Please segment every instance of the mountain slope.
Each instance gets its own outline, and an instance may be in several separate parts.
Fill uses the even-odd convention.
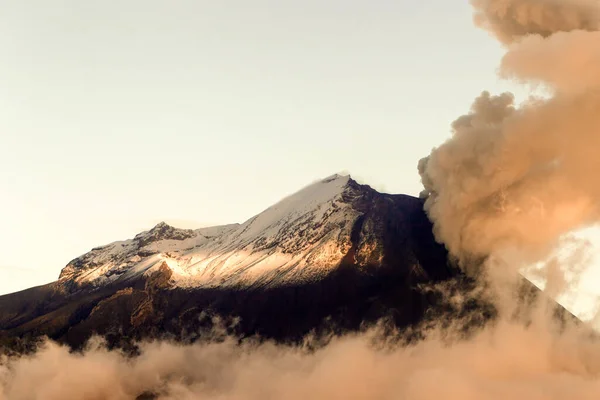
[[[229,324],[231,332],[242,337],[256,335],[281,341],[298,340],[310,332],[354,330],[387,316],[397,327],[407,327],[423,321],[427,313],[458,312],[423,286],[451,280],[465,284],[463,275],[448,263],[446,249],[434,241],[431,224],[423,210],[422,200],[408,196],[382,194],[347,177],[335,175],[312,185],[285,199],[244,223],[196,230],[181,230],[162,223],[132,239],[99,247],[69,263],[55,283],[0,297],[0,338],[8,347],[25,349],[30,339],[45,335],[76,347],[80,346],[93,334],[102,334],[113,346],[124,346],[140,338],[167,336],[179,340],[194,340],[213,328],[214,316]],[[488,315],[491,311],[482,306],[480,316]]]

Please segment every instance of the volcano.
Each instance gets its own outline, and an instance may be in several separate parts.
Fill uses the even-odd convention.
[[[359,184],[349,176],[333,175],[304,188],[243,223],[192,230],[175,228],[163,222],[129,239],[98,247],[68,263],[56,282],[0,297],[0,339],[5,347],[22,350],[38,338],[45,337],[79,348],[93,335],[102,335],[112,347],[147,338],[168,338],[181,341],[195,341],[220,324],[228,333],[243,337],[261,337],[283,342],[299,341],[308,334],[356,331],[384,319],[399,329],[414,327],[432,316],[460,312],[466,308],[484,310],[478,314],[487,319],[492,312],[477,304],[450,305],[432,288],[452,282],[463,288],[470,282],[449,260],[447,250],[434,239],[431,223],[423,209],[423,200],[415,197],[380,193],[368,186]]]

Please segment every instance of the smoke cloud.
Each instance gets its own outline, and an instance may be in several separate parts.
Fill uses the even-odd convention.
[[[553,93],[547,98],[532,98],[517,106],[511,93],[506,93],[495,96],[485,92],[475,101],[470,112],[456,120],[452,126],[452,137],[419,163],[419,169],[427,198],[426,209],[435,226],[436,236],[466,268],[472,260],[519,251],[521,262],[512,262],[515,270],[532,261],[543,259],[554,249],[565,234],[599,221],[600,182],[592,176],[600,168],[600,159],[596,154],[600,144],[600,42],[598,1],[556,0],[473,0],[476,21],[509,47],[500,67],[500,75],[520,81],[545,86]]]
[[[92,400],[127,400],[139,398],[179,399],[260,400],[271,399],[389,399],[432,400],[443,398],[451,400],[510,399],[596,399],[600,389],[600,345],[573,327],[560,333],[550,324],[545,310],[530,326],[504,320],[467,341],[459,341],[447,332],[436,330],[430,332],[428,339],[408,347],[398,347],[379,342],[377,334],[352,335],[336,339],[326,347],[312,352],[302,348],[279,346],[271,343],[239,345],[232,339],[221,343],[182,346],[164,342],[146,343],[141,346],[141,356],[129,358],[116,351],[108,351],[95,343],[83,354],[71,353],[65,348],[50,342],[44,344],[34,355],[5,361],[0,369],[0,400]]]
[[[542,37],[547,37],[559,32],[568,32],[576,30],[596,31],[598,27],[599,15],[598,4],[597,0],[470,0],[475,10],[474,20],[477,25],[489,31],[504,44],[509,44],[527,35],[538,35]]]
[[[516,44],[511,45],[508,52],[503,58],[500,72],[502,77],[514,79],[523,83],[546,84],[552,88],[565,94],[581,93],[600,88],[600,75],[597,70],[600,65],[600,32],[573,31],[568,33],[560,32],[546,38],[538,36],[528,36]]]

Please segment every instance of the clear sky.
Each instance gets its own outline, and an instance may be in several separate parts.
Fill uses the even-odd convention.
[[[129,238],[163,220],[182,228],[241,222],[312,181],[341,171],[380,190],[417,195],[421,187],[416,169],[417,161],[448,136],[450,122],[467,111],[473,99],[484,89],[496,92],[515,88],[495,76],[502,51],[497,42],[473,26],[467,0],[215,0],[104,0],[0,0],[0,266],[0,294],[55,280],[65,263],[98,245]]]

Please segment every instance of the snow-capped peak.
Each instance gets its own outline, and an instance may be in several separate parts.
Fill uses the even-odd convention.
[[[119,280],[135,278],[164,263],[173,271],[173,279],[180,286],[233,285],[247,285],[277,281],[287,282],[310,279],[325,273],[338,264],[350,248],[350,236],[353,225],[360,213],[353,207],[352,200],[362,189],[350,177],[336,174],[312,184],[289,196],[242,224],[238,224],[192,230],[175,228],[163,222],[129,240],[113,243],[93,250],[69,263],[61,273],[60,279],[97,285]]]
[[[288,222],[296,217],[313,213],[319,213],[339,196],[344,192],[350,180],[349,176],[334,175],[312,184],[285,198],[256,216],[250,219],[243,224],[247,228],[244,232],[244,236],[251,236],[260,232],[265,232],[284,223]]]

